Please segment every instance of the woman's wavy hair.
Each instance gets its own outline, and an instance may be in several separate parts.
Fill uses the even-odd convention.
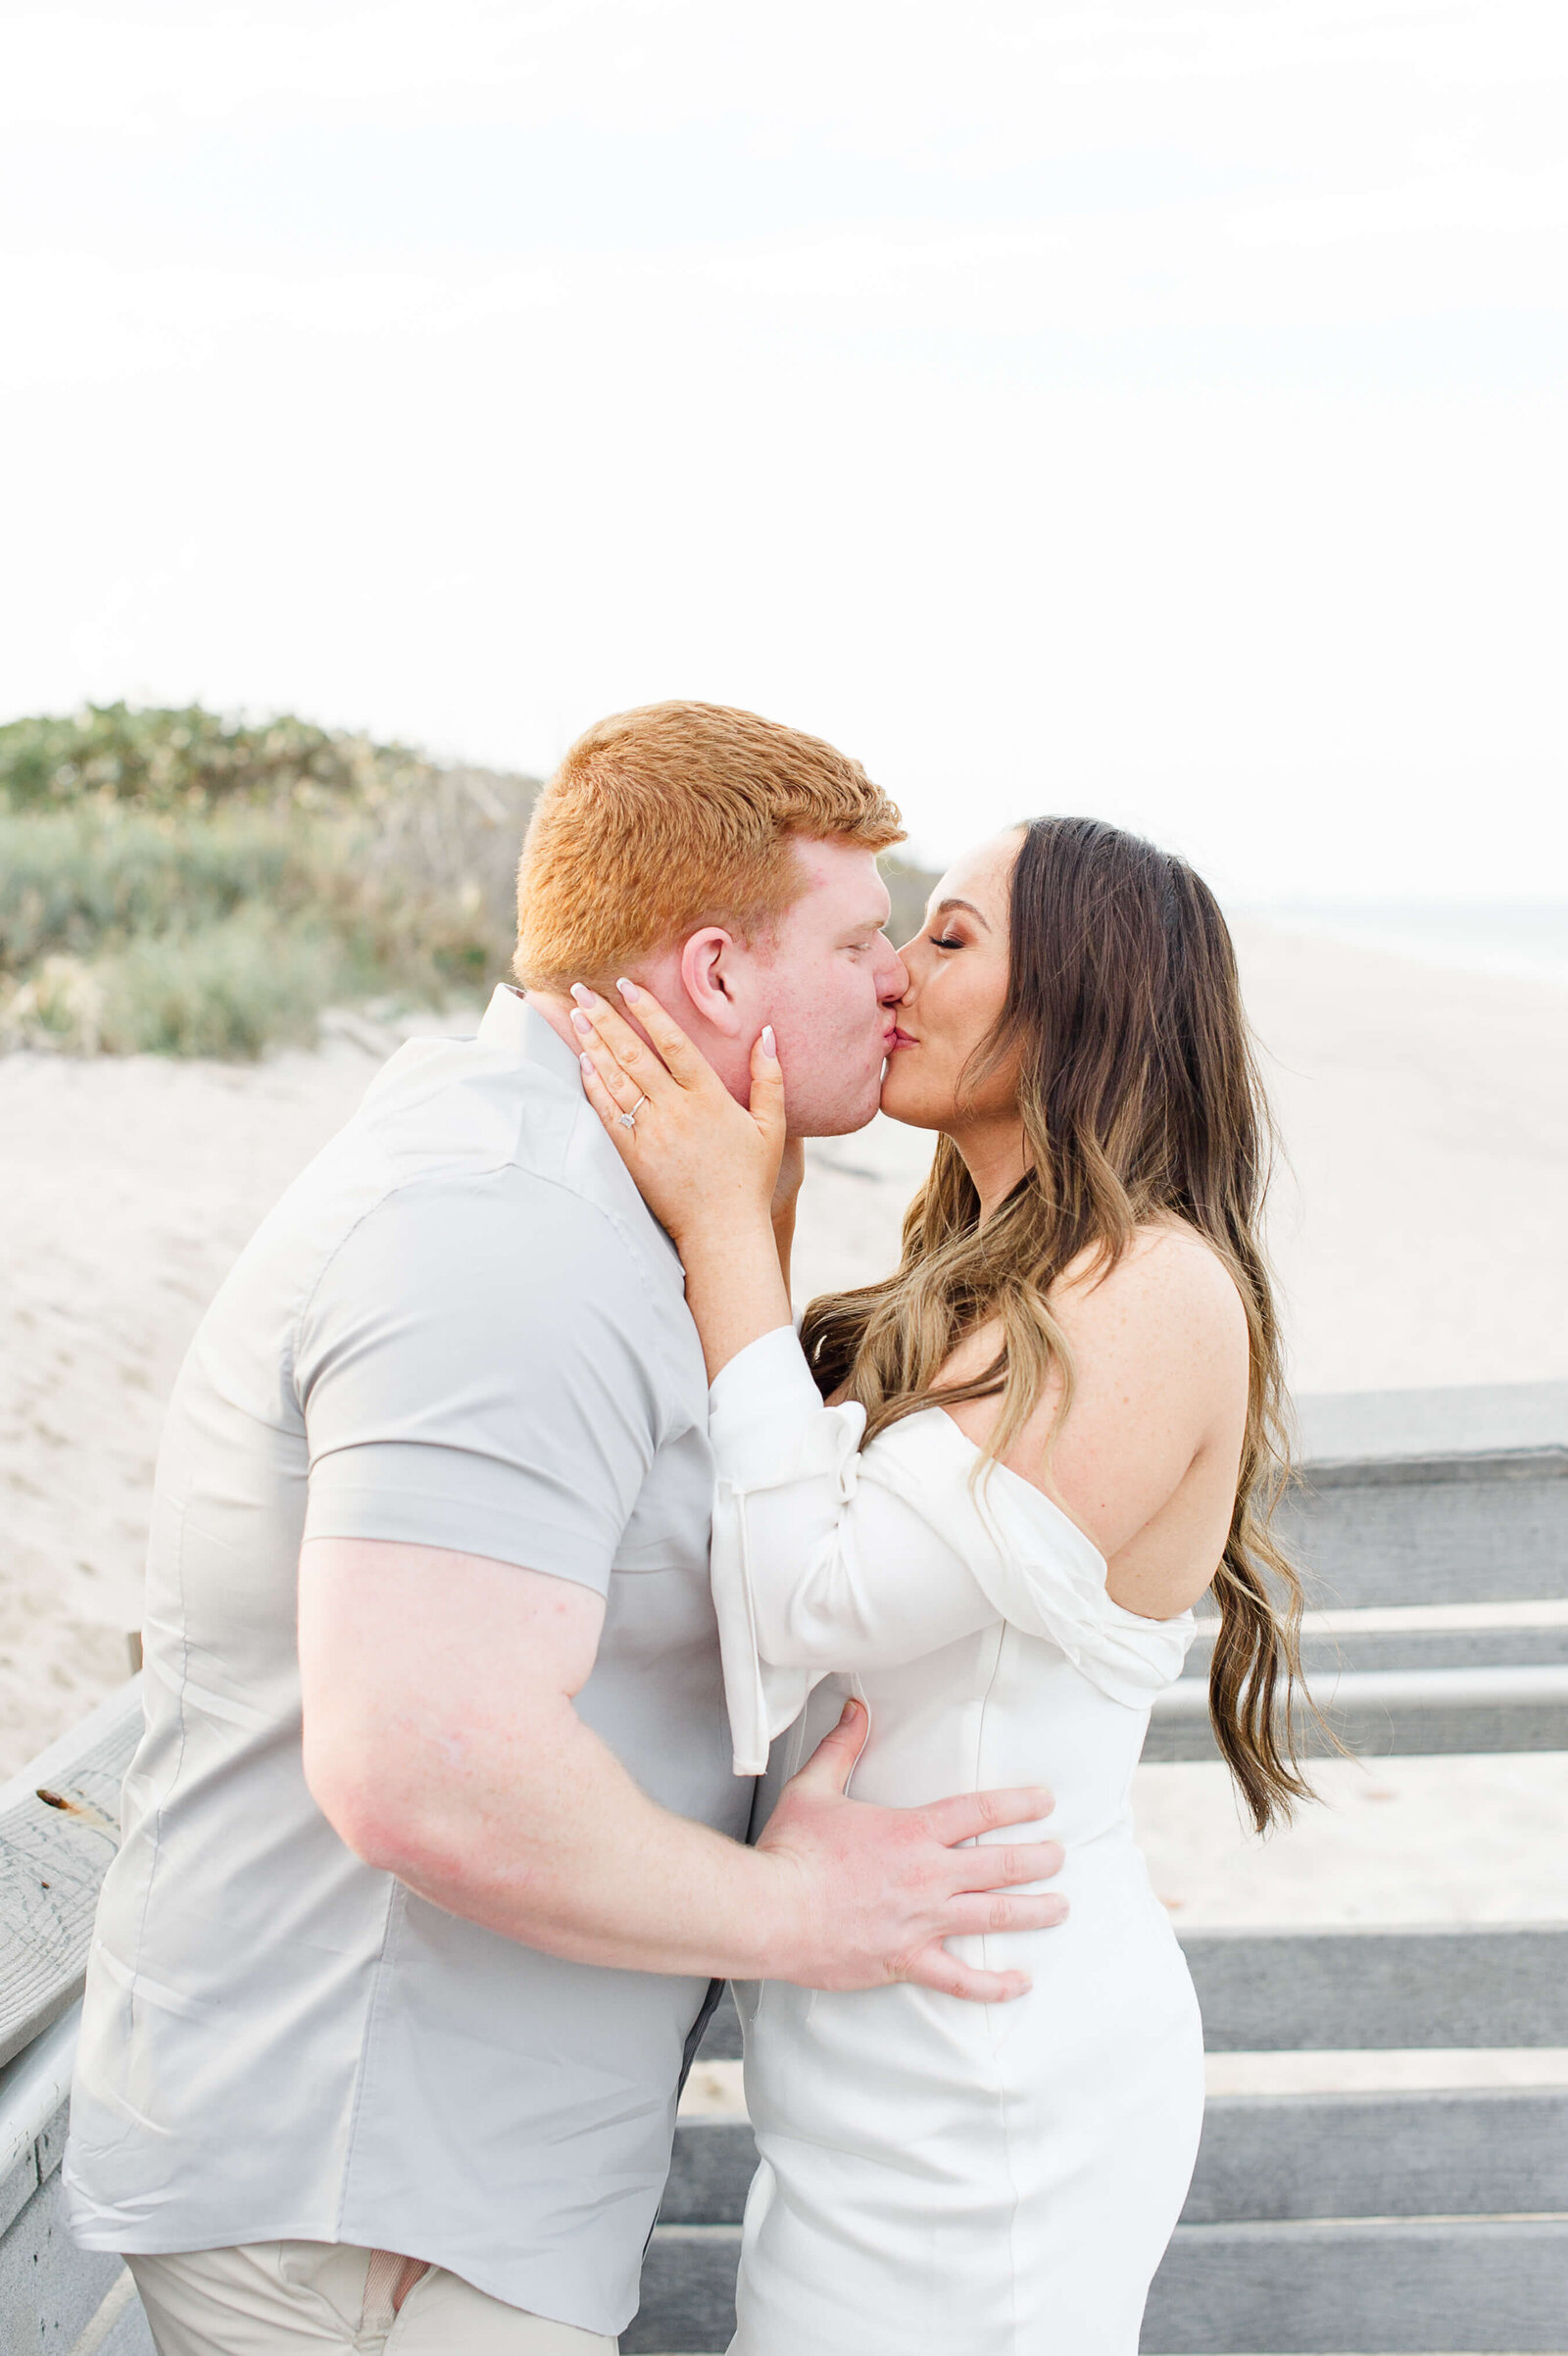
[[[1271,1533],[1272,1512],[1291,1476],[1279,1326],[1259,1231],[1275,1134],[1243,1006],[1231,935],[1211,891],[1184,861],[1103,822],[1048,816],[1026,826],[1010,881],[1009,988],[1000,1021],[968,1061],[966,1088],[1014,1065],[1030,1169],[981,1227],[977,1191],[952,1139],[939,1138],[929,1178],[906,1215],[901,1265],[886,1281],[813,1301],[802,1336],[823,1397],[839,1392],[866,1406],[866,1439],[920,1407],[1000,1395],[1003,1408],[986,1456],[1003,1457],[1054,1379],[1062,1385],[1057,1422],[1072,1400],[1072,1357],[1048,1301],[1063,1272],[1088,1252],[1108,1272],[1146,1223],[1175,1217],[1200,1232],[1230,1272],[1245,1307],[1251,1350],[1249,1407],[1234,1517],[1212,1589],[1219,1615],[1208,1689],[1217,1742],[1260,1833],[1310,1793],[1296,1746],[1301,1581]],[[939,1376],[961,1337],[995,1319],[1004,1337],[991,1365],[964,1386],[939,1386]]]

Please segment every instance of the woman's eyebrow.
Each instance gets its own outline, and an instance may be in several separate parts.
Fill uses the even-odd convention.
[[[954,908],[961,908],[971,914],[984,930],[992,929],[988,921],[979,909],[971,903],[960,898],[949,897],[938,904],[930,913],[939,916]]]

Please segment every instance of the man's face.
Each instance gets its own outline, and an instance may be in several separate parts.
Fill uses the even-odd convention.
[[[785,1078],[788,1122],[792,1135],[816,1137],[850,1133],[865,1126],[877,1109],[883,1064],[896,1027],[891,1010],[907,987],[905,967],[884,932],[891,905],[872,853],[838,841],[801,841],[796,848],[808,887],[784,914],[768,947],[755,952],[752,973],[758,1023],[772,1022]]]

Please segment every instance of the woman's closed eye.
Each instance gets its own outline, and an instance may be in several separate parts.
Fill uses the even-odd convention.
[[[935,936],[932,941],[932,946],[940,950],[956,950],[966,945],[960,936]]]

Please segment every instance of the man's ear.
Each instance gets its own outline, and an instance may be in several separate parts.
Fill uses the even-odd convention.
[[[738,1036],[743,1022],[735,994],[736,964],[745,952],[723,928],[710,927],[691,936],[682,947],[679,972],[684,990],[696,1013],[714,1030],[726,1036]]]

